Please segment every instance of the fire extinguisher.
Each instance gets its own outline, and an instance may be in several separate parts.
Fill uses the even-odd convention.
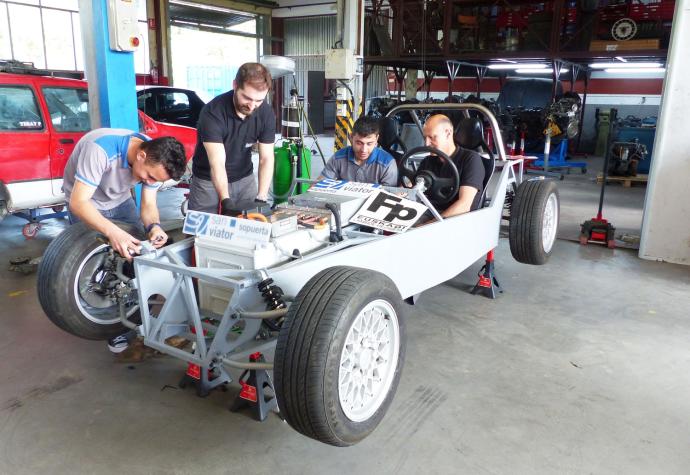
[[[150,76],[152,84],[158,84],[159,82],[159,75],[158,68],[154,66],[152,66],[150,70]]]

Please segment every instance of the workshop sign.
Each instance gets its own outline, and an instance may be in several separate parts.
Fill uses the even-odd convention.
[[[240,218],[189,210],[186,216],[183,227],[183,232],[188,235],[201,236],[222,241],[229,241],[241,239],[257,242],[269,242],[271,234],[272,224]]]
[[[326,178],[312,185],[308,191],[313,192],[324,193],[342,196],[358,197],[367,196],[372,192],[381,189],[381,184],[362,183],[344,180],[336,180]]]
[[[395,195],[382,190],[380,190],[371,194],[364,204],[348,222],[396,233],[400,233],[405,231],[411,227],[428,209],[425,205]]]

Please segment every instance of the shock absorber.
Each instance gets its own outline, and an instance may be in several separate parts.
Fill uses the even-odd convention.
[[[261,281],[258,285],[258,290],[260,291],[263,298],[267,302],[266,310],[272,310],[283,309],[288,307],[283,299],[284,292],[279,286],[275,285],[273,279],[268,278]],[[271,320],[263,320],[269,328],[274,331],[278,331],[282,324],[284,317]]]

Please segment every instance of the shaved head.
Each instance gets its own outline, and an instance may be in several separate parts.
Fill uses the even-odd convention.
[[[446,115],[442,114],[436,114],[429,117],[426,122],[424,128],[426,129],[428,126],[431,130],[432,128],[443,127],[453,129],[452,123]]]
[[[454,136],[454,131],[453,124],[447,116],[442,114],[437,114],[429,117],[426,121],[423,128],[423,132],[426,145],[436,148],[450,156],[455,151]]]

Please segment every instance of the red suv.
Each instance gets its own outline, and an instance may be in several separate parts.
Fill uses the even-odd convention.
[[[86,81],[28,74],[14,74],[0,73],[0,220],[9,213],[15,213],[22,210],[64,205],[65,198],[61,188],[64,168],[69,157],[77,142],[90,128],[87,85]],[[188,127],[157,122],[139,110],[139,131],[154,138],[164,136],[174,136],[184,144],[188,161],[193,154],[196,143],[196,130]],[[133,90],[132,99],[136,100]]]

